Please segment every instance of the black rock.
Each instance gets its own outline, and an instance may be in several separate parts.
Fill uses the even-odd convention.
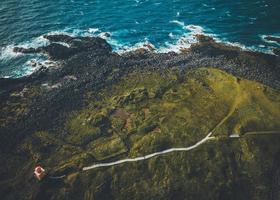
[[[66,35],[47,35],[43,37],[47,39],[51,42],[49,45],[37,48],[29,48],[15,47],[12,51],[17,52],[28,54],[38,53],[47,54],[51,59],[56,60],[65,60],[77,54],[82,53],[88,52],[92,55],[106,55],[112,52],[112,49],[110,45],[104,39],[96,37],[73,37]],[[59,43],[66,43],[67,45],[68,46],[61,44]]]
[[[39,53],[40,51],[40,50],[33,48],[29,48],[15,47],[13,50],[14,52],[19,53],[30,54]]]
[[[280,43],[280,37],[270,36],[268,36],[264,38],[265,40],[272,41]]]
[[[111,37],[111,34],[107,32],[106,32],[102,35],[105,37]]]
[[[73,41],[73,37],[72,37],[68,35],[64,35],[60,34],[58,35],[48,35],[42,36],[46,39],[47,39],[51,42],[63,42],[67,43],[71,41],[72,39]]]
[[[37,49],[41,52],[40,53],[48,54],[51,59],[56,60],[61,60],[66,59],[70,57],[76,53],[73,48],[69,48],[63,45],[55,43],[51,43],[51,44],[45,47],[41,47]]]
[[[272,50],[274,51],[273,52],[274,54],[279,56],[280,54],[280,48],[276,48]]]

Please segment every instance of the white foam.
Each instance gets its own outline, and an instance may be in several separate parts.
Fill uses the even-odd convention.
[[[41,68],[42,67],[50,68],[50,67],[54,68],[58,68],[59,67],[59,63],[51,60],[39,58],[34,58],[32,59],[27,61],[24,65],[26,67],[27,71],[31,72],[32,73],[37,70]]]
[[[60,35],[60,34],[64,35],[68,35],[72,37],[82,36],[86,37],[84,36],[94,36],[97,31],[95,31],[95,28],[90,28],[86,30],[78,29],[76,29],[66,28],[62,30],[52,31],[46,34],[43,35]]]
[[[45,34],[43,35],[58,35],[62,34],[71,36],[75,36],[69,31],[66,31],[69,29],[66,29],[62,30],[52,31]]]
[[[11,73],[11,76],[6,76],[9,77],[21,77],[30,75],[38,70],[42,67],[51,68],[57,68],[60,66],[58,62],[55,62],[50,60],[46,60],[42,58],[33,58],[27,61],[21,66],[20,70],[16,70]]]
[[[185,23],[177,20],[174,20],[169,22],[173,23],[178,25],[181,26],[183,30],[187,30],[187,32],[185,32],[181,35],[176,35],[172,32],[167,35],[173,40],[175,39],[176,41],[172,43],[173,42],[165,42],[164,45],[156,49],[154,45],[150,42],[149,42],[147,38],[143,42],[139,42],[133,45],[128,45],[120,44],[118,41],[110,39],[107,40],[114,48],[116,52],[121,54],[126,52],[133,51],[138,50],[136,49],[142,48],[147,50],[151,50],[151,48],[155,50],[155,52],[162,53],[174,52],[179,53],[181,50],[189,48],[192,44],[197,43],[198,41],[195,36],[197,34],[204,34],[204,30],[203,27],[196,25],[191,24],[189,25],[185,25]]]
[[[172,39],[176,38],[175,37],[173,33],[172,32],[167,35]]]
[[[274,44],[280,46],[280,43],[276,42],[278,41],[267,40],[266,37],[271,37],[280,38],[280,36],[278,35],[261,35],[259,36],[263,39],[261,40],[267,43]]]
[[[231,17],[231,12],[229,11],[227,11],[225,12],[228,17]]]
[[[272,50],[273,49],[264,49],[265,46],[263,45],[251,46],[247,46],[238,42],[232,42],[228,41],[224,38],[222,38],[222,39],[214,35],[212,37],[216,42],[225,44],[231,46],[241,48],[239,49],[255,52],[259,52],[268,54],[273,55],[275,55]]]
[[[260,52],[268,54],[274,55],[272,49],[265,48],[265,46],[263,45],[251,46],[247,46],[242,44],[238,42],[231,42],[229,41],[225,38],[220,38],[219,35],[207,32],[203,27],[196,25],[191,24],[189,25],[185,25],[184,22],[179,22],[181,21],[173,20],[175,21],[171,21],[171,23],[175,23],[183,27],[184,29],[189,31],[190,32],[185,33],[179,37],[179,39],[174,43],[166,42],[164,45],[157,49],[157,52],[162,53],[166,53],[171,52],[180,53],[181,51],[182,50],[190,48],[192,44],[194,44],[198,42],[197,38],[194,36],[200,34],[208,36],[213,38],[216,42],[225,44],[231,46],[237,47],[243,50],[251,51],[256,52]],[[275,35],[274,35],[274,37],[280,37]],[[272,41],[271,43],[277,43]],[[170,35],[169,33],[169,37],[171,38]],[[173,34],[172,35],[175,37]]]
[[[175,23],[181,26],[186,30],[190,31],[190,33],[187,33],[182,36],[181,37],[175,44],[169,44],[165,47],[160,47],[160,52],[168,52],[170,51],[179,52],[183,49],[189,48],[191,45],[198,42],[197,38],[194,36],[200,34],[205,35],[211,37],[217,42],[226,44],[232,46],[238,47],[242,49],[243,50],[247,50],[255,52],[260,52],[270,54],[274,54],[272,50],[273,49],[267,49],[261,48],[258,46],[246,46],[238,42],[231,42],[224,38],[221,38],[217,35],[212,33],[208,33],[203,27],[196,25],[191,24],[189,25],[185,25],[184,22],[179,22],[181,21],[173,20],[175,21],[171,21],[171,23]],[[277,43],[279,46],[279,43],[272,41],[269,43]],[[274,35],[274,37],[280,37],[275,35]],[[264,38],[266,36],[263,36],[263,40]]]
[[[90,33],[95,33],[99,31],[99,29],[97,28],[89,28],[88,31]]]
[[[146,39],[144,42],[139,42],[133,45],[125,44],[122,43],[112,37],[107,37],[107,33],[112,36],[114,34],[110,32],[103,32],[97,28],[90,28],[86,30],[76,29],[65,29],[61,31],[56,31],[48,33],[48,35],[55,34],[66,34],[74,37],[77,36],[97,36],[107,40],[108,43],[113,47],[114,51],[121,54],[129,51],[133,51],[142,48],[148,50],[152,47],[157,52],[162,53],[175,52],[179,53],[183,49],[190,48],[191,45],[197,43],[198,41],[195,35],[201,34],[204,35],[209,36],[213,38],[218,42],[224,43],[229,45],[238,47],[244,50],[259,51],[265,53],[273,54],[272,50],[268,50],[263,47],[257,46],[253,46],[249,47],[237,42],[229,42],[224,38],[220,38],[218,35],[209,33],[209,30],[206,30],[202,27],[197,25],[191,24],[187,25],[183,22],[178,20],[173,20],[169,22],[179,25],[182,29],[188,31],[180,35],[176,35],[172,33],[169,33],[169,37],[174,40],[174,39],[178,39],[174,42],[167,42],[162,46],[156,49],[154,45]],[[277,43],[272,41],[271,41],[271,43]],[[117,36],[119,33],[116,33]]]
[[[111,33],[107,32],[103,32],[97,35],[99,36],[99,37],[104,39],[108,39],[111,35]],[[108,37],[108,35],[109,35],[109,36]]]
[[[204,33],[204,31],[203,27],[196,25],[191,24],[191,25],[184,26],[185,29],[191,31],[192,34],[200,34]]]
[[[9,60],[14,59],[19,56],[26,56],[28,55],[17,52],[12,51],[15,47],[28,48],[37,48],[42,46],[46,46],[51,43],[46,39],[42,36],[47,35],[54,35],[63,34],[68,35],[73,37],[78,36],[86,37],[87,36],[99,36],[105,39],[107,39],[106,34],[102,32],[97,28],[90,28],[86,30],[76,29],[67,28],[63,30],[52,31],[35,38],[32,39],[18,44],[11,44],[1,48],[0,51],[0,60],[4,61],[4,62]],[[27,75],[33,72],[34,72],[34,67],[31,67],[32,60],[29,60],[22,66],[20,71],[15,72],[16,76],[22,76],[19,74],[21,74],[23,70],[22,69],[26,70],[27,73],[24,75]],[[57,42],[57,43],[67,47],[69,47],[69,44],[62,42]],[[43,60],[38,58],[36,58],[38,62],[47,62],[47,60]]]
[[[13,50],[15,47],[28,48],[37,48],[41,46],[45,46],[50,43],[42,36],[39,36],[39,37],[32,39],[32,40],[17,44],[18,45],[14,44],[8,45],[2,48],[0,52],[0,60],[4,60],[5,61],[15,58],[19,56],[23,56],[24,54],[18,52],[14,52]]]
[[[33,73],[40,68],[37,67],[35,66],[30,67],[32,66],[30,66],[32,61],[27,61],[26,63],[21,66],[20,70],[16,70],[12,72],[11,77],[19,77],[31,75]]]
[[[31,42],[28,42],[23,45],[25,48],[31,48],[29,47],[35,48],[42,47],[40,46],[45,46],[49,44],[49,41],[42,36],[44,35],[42,35],[38,37],[33,39]]]
[[[24,42],[17,45],[14,46],[25,48],[37,48],[43,46],[45,46],[49,44],[49,41],[42,36],[40,36],[38,37],[33,39],[29,41]]]
[[[79,37],[77,36],[84,37],[98,37],[96,36],[106,39],[109,38],[106,36],[107,34],[112,35],[112,33],[110,32],[103,32],[98,28],[90,28],[85,30],[79,29],[74,29],[68,28],[63,30],[57,31],[53,31],[46,34],[47,35],[54,35],[61,34],[68,35],[72,37]]]
[[[5,76],[0,76],[0,78],[4,79],[8,79],[12,77],[11,76],[3,75]]]
[[[16,57],[22,55],[21,53],[17,53],[13,51],[13,50],[15,46],[16,45],[11,44],[1,48],[0,53],[0,60],[6,61]]]
[[[173,23],[183,27],[185,26],[185,23],[177,20],[173,20],[169,22],[172,23]]]
[[[173,52],[179,53],[181,50],[185,49],[190,48],[191,45],[197,42],[196,38],[194,36],[188,35],[183,35],[174,43],[172,43],[166,42],[164,46],[160,47],[157,51],[160,53],[164,53]]]
[[[180,26],[185,30],[188,30],[182,35],[177,37],[172,34],[174,33],[169,33],[169,37],[173,39],[176,38],[178,38],[178,40],[174,43],[167,42],[161,47],[157,50],[159,53],[163,53],[174,52],[179,53],[184,49],[190,48],[191,45],[197,43],[198,41],[195,35],[200,34],[206,34],[204,28],[200,26],[191,24],[189,25],[185,25],[185,23],[177,20],[172,20],[174,21],[170,21],[170,23],[174,23],[179,25]]]
[[[122,54],[127,52],[134,51],[138,49],[144,49],[148,51],[150,51],[152,49],[156,50],[155,46],[150,42],[149,43],[148,39],[144,39],[146,40],[143,42],[136,43],[135,45],[124,45],[117,47],[120,48],[116,51],[121,54]]]
[[[64,46],[70,48],[70,45],[68,43],[62,42],[54,42],[56,43]]]
[[[203,27],[193,24],[185,25],[185,23],[177,20],[170,21],[170,22],[178,25],[182,28],[183,32],[182,34],[178,34],[170,32],[168,35],[171,41],[166,42],[161,46],[157,48],[146,38],[143,42],[139,42],[133,45],[128,44],[124,44],[117,40],[113,37],[108,37],[106,32],[102,32],[99,28],[90,28],[85,30],[68,28],[63,30],[50,32],[44,35],[66,34],[73,37],[78,36],[98,36],[107,40],[109,44],[113,47],[114,51],[121,54],[129,51],[133,51],[142,48],[148,50],[154,49],[155,52],[164,53],[173,52],[180,53],[181,50],[189,48],[193,44],[197,43],[198,41],[195,35],[200,34],[206,35],[212,37],[218,42],[224,43],[229,45],[238,47],[244,50],[257,51],[266,53],[273,54],[272,49],[268,50],[264,45],[260,45],[248,47],[244,45],[237,42],[228,42],[225,38],[221,38],[217,35],[209,34],[209,30],[206,31]],[[30,48],[35,48],[48,45],[49,41],[43,37],[43,35],[29,41],[21,43],[17,45],[13,44],[5,46],[0,49],[0,60],[7,60],[15,58],[19,56],[23,56],[24,54],[14,52],[13,49],[16,45],[17,47]],[[25,75],[31,74],[39,68],[35,66],[32,60],[28,60],[24,65],[19,72],[18,76],[22,76],[22,71],[26,70]],[[53,66],[58,66],[58,63],[49,63],[51,62],[42,58],[35,58],[35,61],[46,67]],[[270,35],[264,35],[260,37],[266,42],[273,43],[279,45],[277,42],[265,40],[264,38]],[[60,42],[59,44],[69,47],[69,45],[65,43]],[[114,34],[110,33],[108,34],[112,36]],[[116,36],[119,35],[115,32]],[[279,37],[278,35],[273,37]]]
[[[200,26],[192,24],[186,25],[184,24],[186,23],[176,20],[171,21],[169,22],[172,23],[176,24],[180,26],[184,29],[189,31],[193,34],[201,34],[205,32],[204,28]]]

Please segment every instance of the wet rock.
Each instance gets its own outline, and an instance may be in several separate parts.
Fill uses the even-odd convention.
[[[80,53],[86,52],[90,52],[93,55],[105,55],[111,53],[112,49],[110,45],[105,40],[101,38],[89,37],[73,37],[66,35],[47,35],[43,37],[47,39],[52,43],[49,45],[37,48],[28,48],[16,47],[12,50],[15,52],[29,54],[39,53],[46,54],[53,60],[64,60],[69,58]],[[65,43],[69,45],[70,46],[66,46],[59,43]]]
[[[111,35],[111,34],[107,32],[106,32],[102,35],[107,38],[112,36]]]
[[[54,60],[57,60],[69,58],[70,56],[75,54],[75,52],[69,48],[66,47],[60,44],[54,43],[51,44],[45,47],[33,48],[28,48],[16,47],[12,50],[17,53],[31,54],[40,53],[49,55],[50,58]]]
[[[268,36],[264,38],[266,40],[275,42],[280,43],[280,37],[270,36]]]
[[[280,54],[280,48],[275,48],[274,50],[273,48],[273,53],[279,56]]]
[[[16,47],[12,50],[16,53],[20,53],[29,54],[40,53],[40,50],[39,49],[31,48]]]
[[[45,47],[38,48],[38,51],[42,52],[40,53],[44,53],[48,55],[49,55],[50,59],[57,60],[61,60],[66,59],[72,56],[77,52],[72,49],[60,44],[54,43],[51,44]]]
[[[144,44],[144,47],[148,49],[150,51],[154,51],[155,49],[152,44]]]
[[[207,41],[207,43],[211,42],[215,42],[213,38],[210,37],[205,35],[198,34],[194,36],[198,39],[198,41],[201,43],[206,43]]]
[[[70,36],[61,34],[57,35],[44,35],[43,37],[51,42],[63,42],[67,43],[71,42],[74,38]]]

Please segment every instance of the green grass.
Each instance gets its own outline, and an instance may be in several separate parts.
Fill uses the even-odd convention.
[[[216,136],[226,136],[237,133],[243,134],[249,131],[257,131],[280,130],[280,123],[279,102],[275,97],[278,93],[260,84],[237,78],[220,70],[200,68],[180,74],[175,70],[167,70],[164,75],[154,72],[134,72],[125,77],[117,84],[100,92],[101,101],[90,103],[88,107],[73,115],[66,123],[67,136],[63,139],[70,144],[81,146],[98,160],[124,157],[130,155],[142,155],[170,147],[190,146],[203,138],[213,129]]]
[[[85,196],[97,198],[106,196],[117,199],[184,199],[186,195],[191,199],[245,199],[251,197],[255,199],[265,199],[270,191],[270,183],[267,174],[272,168],[276,153],[280,153],[279,144],[280,138],[277,134],[273,137],[268,135],[246,134],[248,132],[280,131],[280,93],[256,82],[241,79],[216,69],[202,68],[185,72],[171,69],[161,73],[157,72],[137,71],[126,76],[119,82],[110,88],[105,88],[98,96],[98,100],[85,99],[89,104],[81,110],[69,116],[61,130],[64,134],[41,132],[34,134],[33,139],[25,143],[25,148],[35,157],[54,167],[54,171],[59,174],[64,173],[70,174],[65,184],[77,184]],[[187,153],[173,153],[138,163],[132,163],[85,173],[77,176],[75,172],[84,166],[96,163],[144,155],[172,147],[186,147],[194,144],[202,139],[213,129],[216,140],[208,142],[196,149]],[[239,139],[230,140],[228,136],[235,133],[246,136]],[[197,191],[205,191],[205,194],[198,195]]]

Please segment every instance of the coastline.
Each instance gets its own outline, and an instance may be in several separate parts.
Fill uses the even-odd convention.
[[[207,37],[213,38],[215,42],[226,46],[237,47],[245,51],[249,51],[273,55],[279,55],[279,35],[259,35],[259,40],[267,44],[248,46],[238,42],[233,42],[224,37],[214,33],[212,31],[199,26],[190,24],[186,25],[180,21],[175,20],[168,22],[177,25],[182,28],[183,32],[175,36],[170,31],[169,39],[161,44],[155,44],[151,42],[146,38],[142,41],[139,41],[131,44],[125,41],[119,42],[116,33],[104,32],[97,28],[90,28],[86,30],[74,29],[67,29],[60,31],[52,31],[34,38],[27,41],[16,44],[10,44],[1,48],[0,55],[0,61],[2,61],[5,67],[5,62],[12,64],[15,60],[25,60],[25,63],[17,63],[14,70],[3,74],[0,78],[18,78],[23,76],[27,76],[35,72],[39,67],[34,65],[35,61],[46,67],[49,67],[47,56],[34,54],[28,58],[27,55],[19,52],[14,52],[14,47],[27,48],[36,48],[50,45],[50,42],[44,37],[48,35],[68,35],[72,37],[99,37],[106,40],[110,45],[115,53],[121,54],[125,54],[129,52],[136,51],[139,49],[144,49],[158,53],[170,53],[174,52],[179,54],[186,49],[190,49],[192,45],[199,43],[195,35],[203,35]],[[61,41],[56,43],[69,47],[67,43]]]
[[[164,57],[169,57],[169,54],[179,58],[185,56],[189,53],[189,54],[198,52],[198,54],[203,54],[206,58],[213,55],[209,53],[200,51],[210,46],[214,52],[216,50],[223,49],[225,54],[233,52],[239,52],[243,54],[251,55],[256,57],[260,56],[260,57],[264,58],[268,63],[271,58],[271,63],[276,66],[272,70],[279,68],[279,57],[278,55],[251,49],[240,45],[224,41],[216,38],[211,35],[206,34],[206,35],[201,32],[202,34],[191,35],[192,38],[193,36],[193,40],[190,44],[189,42],[187,47],[177,47],[176,51],[173,51],[172,48],[168,51],[155,48],[154,45],[148,42],[139,44],[140,45],[136,44],[136,47],[131,47],[125,50],[121,51],[115,51],[112,47],[112,53],[116,53],[118,55],[123,57],[140,54],[142,53],[148,55],[158,55]],[[42,52],[41,56],[42,55],[46,57],[46,60],[37,60],[35,59],[28,61],[30,63],[31,73],[25,75],[20,77],[12,78],[8,76],[0,78],[0,80],[2,87],[15,83],[28,81],[28,79],[33,80],[38,76],[43,74],[50,69],[51,71],[56,68],[63,68],[64,64],[60,64],[60,62],[64,62],[64,60],[54,60],[47,54],[50,52]],[[84,36],[79,36],[77,37],[72,34],[56,32],[52,32],[44,36],[40,36],[40,41],[45,41],[37,44],[35,48],[26,46],[26,45],[12,47],[13,54],[17,55],[21,54],[22,55],[27,54],[31,55],[41,53],[39,52],[24,52],[17,51],[17,47],[22,50],[26,49],[33,50],[37,48],[47,47],[54,42],[53,40],[51,43],[46,37],[54,35],[61,36],[65,35],[74,38],[81,38],[85,37],[92,38],[96,38],[90,35]],[[262,82],[276,89],[280,89],[279,83],[274,84],[274,80],[261,80],[261,78],[257,78],[256,81]],[[57,44],[66,49],[71,47],[68,45],[66,41],[55,41],[56,42],[53,44]],[[244,78],[255,80],[252,78],[259,75],[255,74],[244,75],[244,77]],[[104,39],[108,46],[111,46],[107,37],[102,37],[99,39]],[[228,71],[228,72],[238,76],[243,76],[237,73],[232,69]],[[268,73],[272,73],[270,70],[271,66],[267,67]],[[268,37],[274,38],[272,36],[263,36],[263,38]],[[275,53],[277,53],[277,49],[275,49]],[[94,28],[94,33],[96,30]]]
[[[16,79],[0,79],[0,105],[2,109],[0,113],[0,128],[1,140],[0,153],[4,158],[0,173],[6,175],[0,183],[2,189],[0,193],[11,195],[31,195],[37,198],[46,194],[58,198],[66,194],[60,191],[53,193],[52,185],[60,181],[59,189],[66,187],[72,192],[77,188],[86,193],[88,185],[108,181],[123,173],[124,179],[128,184],[132,184],[137,173],[151,173],[161,180],[163,176],[153,173],[162,168],[180,168],[165,176],[169,179],[184,177],[181,173],[185,173],[204,165],[205,170],[218,176],[225,163],[233,167],[232,162],[228,163],[228,158],[232,159],[240,165],[248,165],[247,160],[241,161],[232,157],[232,151],[241,152],[239,156],[248,155],[263,159],[263,153],[250,152],[237,146],[250,145],[254,139],[243,137],[227,141],[231,134],[237,132],[244,133],[242,126],[253,131],[278,130],[278,115],[280,82],[279,56],[247,51],[217,42],[212,38],[202,35],[196,35],[198,42],[179,53],[160,53],[142,48],[121,54],[115,53],[105,39],[92,37],[72,37],[68,35],[46,35],[45,38],[50,41],[49,45],[36,48],[16,48],[15,51],[28,54],[45,54],[49,60],[59,65],[51,67],[42,67],[31,75]],[[221,125],[213,135],[217,140],[217,147],[207,143],[186,156],[181,153],[152,158],[147,161],[129,164],[132,174],[126,176],[126,165],[115,168],[77,174],[84,166],[101,163],[125,162],[127,157],[140,159],[142,155],[153,156],[155,152],[170,152],[174,146],[185,147],[184,150],[192,149],[212,135],[211,128]],[[61,177],[61,174],[67,174],[60,180],[46,180],[39,184],[33,179],[31,167],[42,162],[52,177]],[[276,133],[274,137],[270,136],[262,145],[266,147],[279,148]],[[269,157],[267,165],[277,160],[276,153],[264,154]],[[23,183],[27,183],[15,194],[6,192]],[[258,119],[252,124],[242,114],[243,109],[250,119]],[[202,175],[191,176],[192,180],[206,180]],[[266,170],[265,166],[253,164],[256,170]],[[217,152],[216,162],[211,163],[213,152]],[[150,176],[145,174],[144,178],[149,177],[145,182],[151,184]],[[254,145],[258,152],[264,147]],[[134,124],[127,118],[136,118]],[[255,175],[254,171],[249,168],[247,171]],[[108,188],[104,188],[101,195],[105,194]],[[232,180],[237,177],[243,180],[241,175],[236,175]],[[182,117],[186,119],[186,126],[182,121]],[[106,178],[97,178],[106,174]],[[163,135],[164,127],[168,130]],[[256,175],[256,180],[263,180]],[[221,182],[229,179],[221,178]],[[156,194],[158,186],[154,187]],[[13,175],[20,170],[16,177]],[[119,191],[113,187],[112,191]],[[158,164],[159,161],[167,164]],[[158,140],[159,144],[152,142]],[[150,166],[145,170],[145,165]],[[22,171],[22,163],[25,167]],[[212,178],[213,183],[217,180]],[[159,117],[158,113],[164,116]],[[204,133],[209,133],[208,137]]]
[[[4,108],[6,100],[16,98],[23,98],[28,91],[25,87],[40,87],[38,99],[34,100],[33,112],[39,107],[44,106],[48,110],[58,113],[64,108],[59,108],[61,103],[68,98],[70,93],[73,98],[66,107],[67,110],[78,108],[84,104],[79,97],[91,88],[96,92],[106,87],[110,87],[131,72],[140,70],[155,71],[163,71],[175,66],[184,72],[199,67],[212,68],[216,68],[238,77],[259,82],[278,91],[280,90],[280,61],[279,56],[270,55],[257,52],[245,51],[237,47],[234,47],[215,42],[215,40],[207,36],[201,35],[196,36],[199,42],[194,44],[189,48],[178,54],[173,52],[165,53],[158,53],[141,48],[121,55],[112,51],[112,47],[103,38],[87,37],[73,37],[66,35],[46,35],[45,37],[50,41],[50,45],[41,47],[25,49],[26,48],[18,48],[17,51],[23,51],[20,53],[42,53],[48,56],[50,60],[59,63],[59,67],[52,67],[48,68],[43,66],[31,75],[15,79],[0,79],[0,98]],[[45,108],[36,113],[41,121],[35,122],[48,127],[52,125],[43,122],[51,116],[44,116]],[[50,107],[44,103],[54,101],[56,104]],[[111,80],[105,80],[109,73],[113,73]],[[56,42],[69,43],[69,48]],[[55,100],[58,94],[59,101]],[[115,68],[119,69],[114,72]]]

